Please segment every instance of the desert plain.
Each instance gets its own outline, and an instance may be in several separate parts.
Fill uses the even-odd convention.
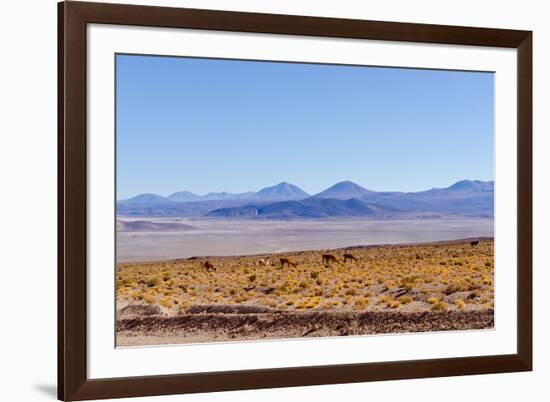
[[[118,262],[116,273],[117,328],[116,341],[118,347],[131,346],[284,338],[381,334],[434,331],[491,329],[494,325],[494,242],[492,236],[426,243],[371,245],[300,251],[274,252],[253,255],[201,256],[142,262]],[[323,260],[322,254],[333,255],[336,260]],[[354,257],[344,261],[345,253]],[[289,261],[293,265],[283,264],[281,259]]]

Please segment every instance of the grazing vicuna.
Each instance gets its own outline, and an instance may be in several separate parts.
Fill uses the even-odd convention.
[[[288,258],[280,258],[281,267],[282,269],[285,265],[286,264],[287,266],[291,266],[295,268],[297,268],[297,264],[290,259]]]
[[[357,258],[353,255],[350,253],[346,253],[343,255],[344,263],[345,263],[349,260],[355,262],[357,262]]]
[[[322,261],[325,266],[333,263],[339,263],[338,259],[332,254],[322,254]]]
[[[211,270],[215,271],[216,269],[214,265],[208,261],[205,261],[203,265],[204,269],[208,271],[212,271]]]
[[[269,257],[265,258],[263,258],[258,260],[257,265],[260,266],[266,266],[264,267],[270,266],[271,262]]]
[[[473,248],[474,247],[478,245],[479,243],[479,241],[471,241],[470,244]]]

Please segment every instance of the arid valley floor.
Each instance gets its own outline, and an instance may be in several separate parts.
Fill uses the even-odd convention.
[[[262,339],[394,333],[429,331],[486,329],[494,327],[494,279],[493,238],[477,238],[478,244],[472,245],[472,239],[420,244],[370,246],[290,252],[245,256],[225,256],[184,258],[154,262],[122,262],[117,265],[116,281],[117,303],[117,346],[129,346]],[[322,260],[322,254],[333,254],[338,261],[327,262]],[[281,257],[289,260],[296,266],[281,266]],[[344,262],[344,254],[351,254],[357,260]],[[260,263],[269,257],[270,265]]]
[[[138,229],[117,231],[117,262],[136,262],[168,260],[198,256],[228,256],[251,255],[261,253],[285,253],[297,251],[331,249],[362,245],[423,243],[475,237],[494,237],[494,222],[493,218],[468,217],[383,220],[371,219],[336,219],[279,221],[275,220],[181,218],[167,217],[119,217],[121,222],[145,226]],[[152,229],[151,224],[161,226]]]

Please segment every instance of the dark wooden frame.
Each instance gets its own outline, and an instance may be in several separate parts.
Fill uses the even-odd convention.
[[[159,7],[77,2],[71,1],[58,4],[58,223],[58,398],[62,400],[94,399],[309,385],[524,371],[532,370],[532,32],[526,31],[371,21]],[[516,354],[409,361],[219,372],[105,379],[88,379],[86,371],[86,271],[87,267],[86,226],[87,194],[86,162],[86,26],[93,23],[300,35],[499,47],[517,49],[517,102],[518,214],[517,271],[518,321]]]

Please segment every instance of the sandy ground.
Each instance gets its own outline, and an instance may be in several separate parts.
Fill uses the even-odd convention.
[[[141,263],[120,263],[117,267],[117,345],[122,346],[315,336],[329,336],[450,330],[485,329],[493,327],[494,295],[493,280],[494,274],[493,239],[477,238],[477,245],[471,245],[472,239],[426,244],[371,246],[248,256],[205,257]],[[324,262],[321,254],[332,254],[337,261]],[[281,257],[290,260],[294,265],[281,265]],[[268,267],[259,263],[268,257],[272,263]],[[344,262],[344,254],[350,254],[356,259]]]
[[[271,221],[161,218],[135,218],[135,220],[149,220],[153,222],[172,223],[183,223],[194,228],[180,231],[136,232],[117,232],[117,262],[154,261],[205,255],[216,256],[242,255],[264,253],[283,253],[295,251],[365,245],[388,244],[397,244],[440,241],[474,237],[493,237],[494,219],[482,218],[471,219],[459,218],[455,219],[379,220],[356,219],[350,220],[294,221]],[[120,218],[127,221],[131,218]]]

